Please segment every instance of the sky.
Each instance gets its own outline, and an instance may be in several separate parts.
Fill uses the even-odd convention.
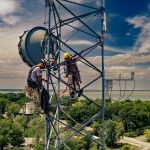
[[[150,0],[138,0],[134,1],[128,0],[123,1],[119,0],[106,0],[107,26],[107,33],[105,33],[104,49],[105,51],[105,74],[107,79],[115,79],[119,78],[120,73],[122,78],[130,78],[131,71],[135,71],[136,90],[150,90],[150,30]],[[22,60],[19,55],[17,46],[19,39],[19,37],[24,31],[29,30],[36,26],[44,26],[45,7],[44,0],[0,0],[0,40],[1,38],[0,47],[0,89],[7,89],[24,88],[29,68]],[[93,43],[95,39],[90,39],[89,37],[85,37],[81,34],[77,34],[67,43],[76,49],[81,49],[86,47]],[[96,74],[93,70],[85,68],[83,64],[79,62],[78,64],[80,69],[82,80],[84,84],[92,78]],[[97,66],[100,66],[101,62],[101,49],[97,49],[91,53],[85,58]],[[102,2],[99,0],[71,0],[78,3],[99,8]],[[88,22],[91,27],[100,35],[100,16],[96,16],[93,20]],[[88,11],[88,9],[84,9],[79,6],[78,7],[71,4],[65,4],[70,9],[76,14],[81,14]],[[62,37],[65,41],[66,39],[75,32],[70,28],[64,27],[62,33]],[[65,10],[60,10],[63,18],[71,17]],[[95,82],[90,88],[96,87],[96,89],[101,86],[101,82]],[[128,89],[132,90],[133,86],[133,81],[128,82]],[[74,22],[72,25],[76,27],[80,27],[82,25],[78,22]],[[116,83],[115,87],[117,90],[118,86]],[[86,18],[82,20],[86,22]]]

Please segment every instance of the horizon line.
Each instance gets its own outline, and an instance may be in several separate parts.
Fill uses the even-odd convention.
[[[1,89],[0,87],[0,91],[22,91],[25,90],[20,88],[12,89],[7,88]],[[87,89],[83,91],[90,91],[88,92],[93,91],[98,91],[98,92],[103,90],[91,89]],[[145,90],[141,89],[143,90],[138,89],[137,90],[133,90],[136,91],[150,91],[150,89],[143,89]],[[131,89],[132,90],[110,90],[112,91],[134,91]],[[63,90],[65,89],[61,89],[59,90]],[[48,90],[51,91],[53,90]]]

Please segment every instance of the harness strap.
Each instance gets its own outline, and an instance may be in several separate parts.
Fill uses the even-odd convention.
[[[30,70],[28,76],[28,80],[31,79],[31,75],[32,71],[38,66],[33,66]]]
[[[69,59],[69,60],[64,62],[65,67],[63,68],[65,68],[67,73],[71,73],[69,72],[73,73],[72,72],[74,73],[74,71],[79,72],[77,65],[75,61],[76,60]]]

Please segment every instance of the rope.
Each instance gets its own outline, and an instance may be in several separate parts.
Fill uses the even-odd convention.
[[[120,85],[121,78],[119,81],[119,86],[120,90],[119,88],[120,94],[120,95],[118,99],[117,98],[117,102],[118,100],[122,100],[125,96],[125,94],[127,90],[127,81],[131,80],[132,81],[133,79],[133,88],[131,92],[125,99],[126,100],[130,97],[131,97],[133,93],[135,90],[135,85],[134,72],[135,65],[134,60],[135,60],[135,56],[133,54],[133,64],[132,62],[133,66],[133,71],[131,73],[131,79],[127,79],[127,78],[123,80],[125,81],[123,94],[122,95],[121,84]],[[108,93],[109,98],[113,99],[112,96],[112,89],[109,91],[107,91]]]
[[[133,54],[133,71],[131,73],[131,81],[133,76],[133,90],[131,92],[125,99],[126,100],[130,97],[131,97],[133,93],[135,90],[135,81],[134,74],[135,70],[134,72],[135,65],[135,61],[134,63],[135,57]]]
[[[126,101],[130,96],[131,98],[131,96],[135,90],[135,79],[133,80],[134,82],[134,86],[132,91],[131,92],[125,99]]]
[[[135,90],[135,80],[134,76],[135,70],[134,71],[135,65],[135,61],[134,63],[135,57],[133,54],[133,71],[131,73],[131,81],[133,77],[133,90],[131,92],[125,99],[126,100],[130,97],[131,97],[133,93]]]
[[[117,101],[120,100],[122,94],[121,87],[121,82],[120,81],[122,80],[119,80],[119,89],[120,93],[119,91],[120,95],[118,99],[117,100]]]
[[[118,100],[122,100],[125,95],[126,91],[126,85],[127,81],[125,79],[125,88],[121,98]]]

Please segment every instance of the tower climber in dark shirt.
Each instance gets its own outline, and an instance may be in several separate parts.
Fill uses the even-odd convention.
[[[69,53],[67,52],[65,53],[64,54],[64,58],[65,60],[62,65],[64,65],[64,69],[65,77],[66,77],[68,78],[68,82],[69,86],[75,88],[79,93],[78,92],[78,97],[80,97],[83,92],[82,88],[81,90],[80,87],[81,81],[80,72],[77,66],[77,61],[80,57],[79,55],[73,56]],[[71,88],[69,88],[69,93],[71,98],[74,98],[75,91]]]

